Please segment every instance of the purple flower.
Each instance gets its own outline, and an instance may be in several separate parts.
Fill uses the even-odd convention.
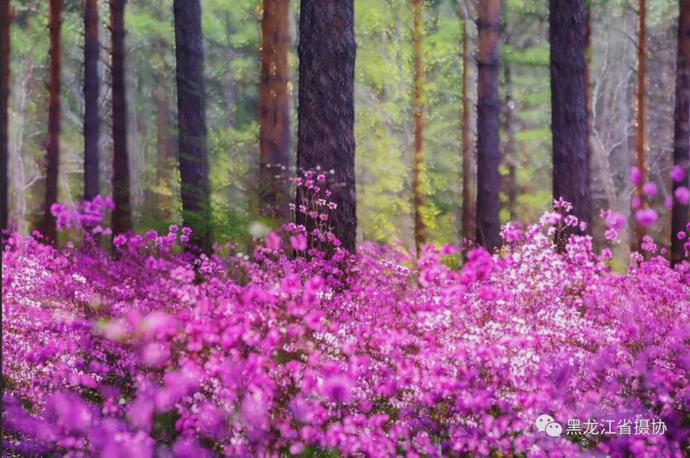
[[[656,211],[650,208],[645,209],[641,209],[636,212],[636,219],[639,224],[643,227],[647,228],[655,225],[658,219],[658,215]]]
[[[637,185],[641,184],[642,180],[643,177],[642,172],[637,166],[633,166],[635,167],[632,167],[630,173],[630,177],[632,184]]]
[[[643,185],[643,192],[646,196],[650,198],[654,197],[657,193],[657,187],[655,183],[651,182],[648,182]]]
[[[352,382],[349,377],[343,374],[336,374],[328,377],[324,382],[323,390],[324,394],[329,401],[337,403],[347,403],[351,400]]]
[[[671,179],[675,183],[679,183],[683,181],[685,177],[685,170],[680,166],[678,165],[674,165],[669,174]]]
[[[305,236],[301,234],[296,234],[298,235],[291,236],[290,239],[291,244],[292,248],[296,250],[297,251],[302,251],[306,250],[307,246],[307,240]]]
[[[687,205],[690,201],[690,190],[686,187],[682,186],[677,188],[674,192],[674,195],[678,202],[683,205]]]

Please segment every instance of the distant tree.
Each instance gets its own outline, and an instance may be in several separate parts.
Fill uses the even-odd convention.
[[[288,58],[290,42],[289,17],[290,0],[263,0],[262,40],[261,53],[261,80],[259,90],[260,158],[260,195],[262,203],[273,208],[280,217],[288,216],[288,205],[290,197],[288,178],[290,155],[290,113],[289,109],[290,95],[288,90],[289,78]]]
[[[477,218],[476,237],[478,242],[490,251],[500,245],[500,222],[499,218],[500,204],[499,196],[500,188],[499,168],[501,159],[500,146],[500,113],[501,107],[498,90],[500,58],[499,56],[501,19],[501,0],[483,0],[478,3],[478,52],[477,56],[478,68],[478,105],[477,132]]]
[[[58,192],[58,179],[60,150],[59,145],[61,114],[60,96],[61,84],[61,35],[63,0],[50,0],[49,7],[49,45],[50,49],[49,78],[48,86],[49,94],[48,119],[48,135],[46,155],[47,162],[43,223],[43,232],[48,241],[52,242],[56,241],[56,222],[51,210],[52,205],[57,202]]]
[[[424,196],[422,178],[424,163],[424,96],[423,92],[424,82],[424,70],[422,46],[424,21],[423,16],[424,0],[412,0],[414,21],[413,40],[414,72],[414,95],[413,99],[414,105],[414,160],[412,180],[412,184],[414,199],[414,229],[415,247],[418,255],[425,240],[425,229],[421,211],[424,204]]]
[[[459,10],[462,22],[462,99],[461,129],[462,133],[462,201],[461,234],[463,238],[471,241],[475,241],[476,228],[475,164],[473,150],[473,145],[470,137],[471,133],[471,110],[473,105],[470,99],[470,76],[471,56],[469,48],[469,32],[470,14],[467,2],[463,2]]]
[[[172,197],[172,172],[174,168],[175,154],[175,139],[170,128],[173,122],[173,89],[166,78],[165,82],[161,81],[154,90],[154,95],[156,110],[156,183],[158,191],[156,217],[164,221],[169,221],[172,217],[173,202]],[[156,43],[154,48],[160,62],[162,74],[167,74],[171,71],[165,57],[171,50],[166,40],[160,39]]]
[[[638,197],[641,207],[647,206],[644,196],[643,189],[643,185],[647,178],[646,143],[646,39],[647,32],[646,29],[646,0],[638,0],[638,29],[637,52],[637,74],[636,97],[636,165],[640,172],[640,179],[636,186],[636,196]],[[645,233],[645,229],[641,224],[637,224],[636,229],[636,237],[632,239],[632,249],[638,249]]]
[[[8,120],[9,82],[10,37],[11,11],[10,0],[0,0],[0,195],[0,232],[8,227],[8,156]]]
[[[84,105],[84,123],[83,127],[84,143],[84,200],[90,200],[99,194],[99,131],[100,127],[99,108],[99,84],[98,63],[100,51],[99,36],[99,21],[98,0],[84,0],[84,78],[83,83]]]
[[[125,0],[110,0],[111,55],[112,115],[113,167],[113,199],[115,207],[112,216],[112,226],[113,234],[125,233],[132,229],[132,224],[130,200],[130,179],[127,140],[127,106],[125,80],[125,45],[124,41],[125,33],[124,18]]]
[[[335,184],[332,199],[338,205],[331,220],[335,233],[344,248],[354,252],[356,245],[357,220],[356,215],[354,112],[354,68],[355,60],[354,9],[353,0],[302,0],[300,4],[299,43],[298,141],[297,158],[298,169],[305,170],[321,166],[324,170],[334,169]]]
[[[573,214],[588,224],[591,222],[591,207],[589,168],[589,142],[586,98],[585,33],[585,17],[583,0],[550,0],[549,26],[551,89],[551,122],[553,141],[553,197],[556,199],[561,197],[573,204]]]
[[[505,178],[505,192],[507,196],[507,200],[509,216],[511,220],[517,219],[517,181],[516,172],[517,158],[515,134],[515,102],[513,98],[513,91],[512,70],[510,62],[503,61],[504,89],[504,106],[503,127],[506,137],[503,146],[503,153],[506,167],[508,172]]]
[[[204,58],[200,0],[173,0],[175,34],[177,96],[178,108],[178,134],[179,164],[181,179],[181,195],[184,224],[192,229],[191,246],[195,249],[208,253],[212,250],[210,185],[207,146],[207,136],[204,83]]]
[[[680,12],[678,22],[678,36],[676,71],[675,106],[675,123],[673,158],[673,162],[685,172],[682,180],[673,182],[673,191],[682,186],[688,187],[689,181],[688,176],[690,156],[690,0],[679,0]],[[671,233],[672,241],[671,258],[674,265],[684,259],[684,246],[685,240],[678,239],[677,234],[682,231],[687,231],[686,226],[688,222],[688,205],[681,203],[675,198],[672,210],[672,226]]]

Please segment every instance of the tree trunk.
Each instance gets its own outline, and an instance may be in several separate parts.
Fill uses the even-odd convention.
[[[127,136],[127,110],[125,76],[124,10],[125,6],[125,0],[110,0],[111,30],[111,48],[112,120],[113,154],[113,199],[115,207],[112,216],[112,229],[114,235],[127,232],[132,229],[130,194],[130,181]]]
[[[354,31],[354,0],[302,0],[300,5],[299,82],[297,165],[300,170],[313,169],[320,165],[324,170],[334,169],[335,184],[332,188],[332,200],[338,205],[331,218],[335,236],[340,240],[343,247],[354,253],[356,242],[357,221],[356,216],[354,113],[354,69],[356,49]]]
[[[479,35],[477,60],[478,64],[478,108],[477,131],[477,221],[476,235],[477,241],[490,251],[500,245],[500,202],[499,198],[500,186],[499,168],[501,159],[499,134],[500,126],[500,104],[498,92],[498,77],[500,61],[499,48],[501,0],[485,0],[478,3],[478,27]]]
[[[1,231],[7,229],[8,225],[8,201],[9,197],[8,178],[8,161],[9,157],[8,150],[9,145],[8,132],[8,113],[10,74],[10,35],[11,15],[10,0],[0,0],[0,194],[0,239],[2,235]]]
[[[675,165],[679,166],[686,172],[681,182],[673,182],[673,191],[682,186],[688,187],[689,181],[688,177],[690,156],[690,0],[680,0],[680,12],[678,26],[678,42],[676,76],[675,123],[673,159]],[[678,239],[677,234],[682,231],[687,231],[686,226],[688,222],[688,205],[682,204],[675,198],[672,210],[672,230],[671,234],[672,240],[671,259],[673,264],[678,263],[684,259],[684,246],[685,240]]]
[[[588,225],[591,221],[591,203],[589,169],[589,142],[586,94],[585,57],[585,18],[583,0],[550,0],[549,35],[551,51],[550,58],[553,151],[553,199],[563,198],[573,205],[573,214]]]
[[[210,185],[207,146],[207,136],[203,69],[204,59],[200,0],[174,0],[175,39],[176,47],[176,71],[178,110],[178,132],[179,164],[181,179],[181,194],[184,224],[192,229],[191,246],[193,250],[210,253],[212,249]]]
[[[469,35],[468,31],[469,21],[469,13],[464,10],[462,24],[462,119],[462,193],[462,238],[471,241],[475,241],[476,229],[475,169],[473,148],[470,136],[471,134],[470,124],[472,104],[470,98],[470,77],[469,72],[470,66]]]
[[[425,240],[425,228],[421,212],[424,202],[423,186],[421,181],[424,164],[424,103],[423,94],[424,70],[422,56],[423,20],[423,8],[424,0],[412,0],[413,4],[414,25],[413,38],[414,72],[414,163],[412,185],[414,196],[414,234],[416,251],[418,255]]]
[[[506,165],[508,171],[505,190],[508,200],[508,208],[511,221],[516,220],[517,216],[516,206],[517,204],[517,181],[516,174],[517,154],[515,146],[515,110],[512,92],[512,76],[511,67],[508,62],[504,62],[504,77],[505,91],[504,114],[504,130],[506,137],[504,145],[504,157]]]
[[[156,169],[156,177],[158,192],[157,199],[158,203],[157,216],[164,221],[170,221],[172,217],[172,196],[171,192],[172,186],[171,171],[173,167],[174,151],[174,146],[170,129],[172,114],[171,102],[170,100],[171,88],[164,84],[161,84],[155,89],[154,94],[156,106],[156,156],[157,160]]]
[[[174,93],[172,81],[167,77],[160,81],[154,91],[154,97],[156,109],[156,199],[157,208],[154,216],[161,221],[171,221],[173,217],[173,183],[172,172],[174,168],[176,145],[173,130],[173,102],[172,97]],[[171,52],[171,45],[161,36],[155,43],[156,61],[164,75],[170,75],[171,71],[167,58]],[[166,13],[170,13],[160,1],[155,10],[155,18],[161,21],[166,20]]]
[[[290,43],[289,22],[289,0],[263,0],[261,67],[261,79],[259,92],[260,154],[260,196],[262,204],[270,208],[274,215],[284,219],[288,214],[288,205],[290,197],[288,177],[290,156],[290,122],[288,85],[289,81],[288,56]]]
[[[643,185],[647,178],[646,161],[646,140],[645,136],[646,110],[646,25],[646,0],[639,0],[638,6],[639,10],[638,21],[637,62],[636,110],[636,165],[642,175],[639,182],[636,186],[636,194],[640,201],[641,209],[647,206],[643,190]],[[636,226],[635,238],[631,241],[632,249],[639,249],[642,239],[645,234],[645,229],[642,225],[638,224]]]
[[[84,46],[84,79],[83,83],[84,101],[84,123],[83,127],[84,143],[84,200],[90,200],[99,194],[99,132],[100,126],[99,111],[99,78],[98,71],[99,49],[99,25],[98,0],[84,0],[84,33],[85,37]]]
[[[43,232],[49,242],[54,242],[56,238],[56,222],[50,208],[57,200],[58,194],[59,146],[61,112],[60,99],[61,77],[61,35],[63,0],[50,0],[49,26],[50,46],[49,81],[48,85],[49,93],[48,122],[47,163],[43,223]]]

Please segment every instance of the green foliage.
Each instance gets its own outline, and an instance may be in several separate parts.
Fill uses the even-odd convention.
[[[413,103],[412,8],[409,0],[355,0],[355,27],[357,44],[355,110],[356,163],[359,229],[361,238],[384,242],[400,240],[411,249],[413,220],[411,177],[413,152]],[[276,223],[262,220],[256,197],[259,147],[258,102],[261,5],[261,0],[202,0],[202,21],[204,33],[208,136],[215,239],[249,245],[257,222],[271,227]],[[179,174],[176,165],[175,63],[172,0],[143,0],[126,4],[129,127],[133,201],[136,223],[141,228],[165,229],[170,223],[180,223]],[[462,199],[461,134],[462,74],[461,35],[463,25],[456,0],[427,0],[424,4],[424,33],[423,40],[425,124],[425,159],[420,181],[426,203],[421,210],[428,241],[439,243],[458,242]],[[504,32],[500,58],[511,67],[518,194],[517,213],[519,221],[532,220],[549,205],[551,189],[551,150],[548,28],[548,3],[529,0],[505,0]],[[43,174],[48,46],[47,38],[48,6],[46,1],[27,0],[13,3],[16,13],[12,31],[12,85],[10,143],[21,151],[21,164],[10,163],[11,175],[24,177],[27,188],[22,196],[11,195],[12,207],[24,206],[23,219],[36,219],[41,213],[43,194],[41,178],[31,182],[33,176]],[[82,1],[67,0],[63,31],[63,113],[60,201],[78,201],[82,192],[82,46],[83,40]],[[108,4],[101,0],[101,83],[102,103],[101,192],[110,194],[111,156],[108,77]],[[648,15],[649,28],[673,27],[678,4],[672,0],[649,2]],[[289,62],[293,95],[292,155],[296,149],[297,36],[293,36]],[[631,18],[630,0],[591,0],[595,6],[616,17]],[[161,139],[170,143],[169,183],[160,181],[158,154]],[[299,1],[292,1],[290,22],[293,35],[297,32]],[[169,108],[159,133],[158,101],[163,96]],[[475,53],[476,26],[470,21],[470,53]],[[472,78],[468,91],[473,105],[477,82]],[[26,77],[25,107],[17,98]]]

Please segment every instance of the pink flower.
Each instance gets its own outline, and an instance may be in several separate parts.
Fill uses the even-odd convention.
[[[610,228],[605,231],[605,238],[610,241],[616,240],[618,238],[618,234],[616,230],[612,228]]]
[[[657,193],[657,187],[655,183],[651,182],[648,182],[643,185],[643,193],[648,197],[654,197]]]
[[[669,209],[671,209],[673,205],[673,197],[669,195],[670,196],[665,196],[664,201],[664,208]]]
[[[685,170],[680,165],[676,165],[671,169],[670,174],[669,174],[673,182],[678,183],[682,182],[685,177]]]
[[[275,232],[271,232],[266,238],[266,247],[271,250],[276,251],[280,250],[281,244],[281,237]]]
[[[647,228],[655,225],[658,219],[658,215],[656,211],[650,208],[645,209],[641,209],[636,212],[636,219],[639,224],[643,227]]]
[[[263,428],[268,420],[268,407],[261,394],[258,393],[254,395],[249,394],[244,397],[241,407],[242,418],[250,425],[255,428]]]
[[[639,185],[642,181],[643,176],[642,175],[642,171],[636,166],[635,166],[631,168],[630,175],[631,182],[635,185]]]
[[[687,205],[690,201],[690,190],[686,187],[682,186],[677,188],[674,192],[674,195],[678,202],[683,205]]]
[[[339,403],[348,403],[351,398],[352,382],[348,377],[343,374],[337,374],[329,377],[325,380],[323,389],[326,397],[329,401]]]
[[[634,209],[638,209],[641,207],[642,203],[642,199],[638,195],[634,195],[631,200],[631,207]]]
[[[302,251],[306,250],[307,246],[307,241],[306,237],[302,234],[296,234],[298,235],[291,236],[290,239],[291,245],[294,250],[298,251]]]

